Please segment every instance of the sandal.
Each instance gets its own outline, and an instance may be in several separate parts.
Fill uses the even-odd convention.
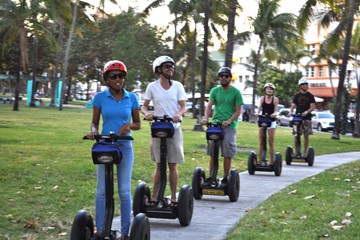
[[[150,200],[152,201],[148,201],[147,205],[152,207],[156,206],[157,202],[158,201],[156,201]]]
[[[169,207],[176,208],[178,207],[178,202],[174,201],[171,200],[170,205],[169,203]]]

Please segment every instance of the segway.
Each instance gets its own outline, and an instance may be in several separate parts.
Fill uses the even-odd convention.
[[[290,122],[290,126],[295,127],[297,145],[295,154],[293,153],[293,149],[289,144],[286,148],[285,156],[285,160],[287,165],[291,165],[292,162],[307,162],[309,166],[313,166],[314,162],[314,158],[315,154],[314,150],[311,146],[309,147],[305,157],[304,158],[301,154],[301,137],[302,133],[301,130],[301,126],[303,123],[303,119],[301,115],[302,114],[296,114]]]
[[[95,135],[96,142],[92,148],[92,158],[94,164],[105,164],[105,188],[106,196],[105,213],[102,233],[102,237],[100,238],[94,236],[94,225],[92,216],[87,210],[79,210],[73,221],[71,231],[70,240],[93,240],[98,239],[105,240],[112,240],[119,239],[119,232],[111,229],[114,215],[114,188],[113,165],[121,163],[122,157],[122,153],[116,144],[113,144],[118,140],[133,140],[132,136],[119,136],[111,132],[110,135]],[[135,217],[131,227],[131,233],[130,240],[137,240],[150,239],[150,226],[148,218],[144,215],[139,214]],[[82,139],[88,139],[86,135]]]
[[[262,130],[263,132],[262,137],[263,147],[261,157],[261,163],[257,165],[257,156],[255,152],[251,151],[248,158],[248,172],[250,175],[254,175],[256,171],[270,172],[274,172],[276,177],[281,175],[282,167],[282,157],[280,153],[278,151],[275,155],[274,165],[270,165],[266,159],[267,153],[267,129],[271,126],[272,122],[271,116],[267,114],[263,115],[259,115],[258,120],[258,126],[263,129]]]
[[[240,190],[240,178],[237,169],[232,169],[229,174],[227,184],[223,184],[221,179],[217,178],[217,175],[219,167],[219,155],[220,141],[222,141],[224,137],[224,134],[221,122],[215,122],[211,123],[207,123],[206,137],[207,141],[213,141],[213,147],[211,152],[213,159],[213,171],[210,178],[206,179],[205,172],[200,166],[196,168],[193,174],[192,183],[192,187],[195,199],[198,200],[202,199],[203,195],[210,195],[223,196],[228,195],[230,201],[235,203],[238,199]]]
[[[177,218],[182,226],[188,226],[191,222],[193,211],[193,192],[190,186],[186,185],[182,186],[178,196],[178,200],[177,204],[172,203],[170,199],[164,196],[166,185],[167,173],[166,175],[167,167],[167,146],[166,142],[167,138],[172,138],[174,134],[174,129],[171,118],[166,115],[162,116],[154,116],[151,125],[151,133],[153,138],[160,138],[161,143],[160,146],[160,166],[161,164],[160,175],[159,190],[156,201],[151,201],[151,195],[149,186],[145,182],[141,182],[137,187],[134,193],[133,204],[133,214],[144,213],[150,218],[158,218],[173,219]]]

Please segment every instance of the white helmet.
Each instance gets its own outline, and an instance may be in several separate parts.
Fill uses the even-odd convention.
[[[268,87],[273,88],[271,89],[275,90],[275,85],[271,83],[266,83],[263,88],[264,90]]]
[[[298,81],[298,85],[304,84],[308,84],[308,82],[306,78],[304,77],[303,77]]]
[[[156,68],[161,66],[164,63],[169,62],[175,65],[175,62],[171,57],[167,56],[161,56],[157,58],[156,58],[153,63],[153,72],[156,73]]]

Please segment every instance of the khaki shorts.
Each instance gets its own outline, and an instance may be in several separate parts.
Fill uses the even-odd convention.
[[[304,135],[304,136],[313,135],[312,124],[311,120],[303,120],[303,124],[301,126],[301,130]]]
[[[172,138],[168,138],[166,139],[167,149],[167,159],[168,163],[184,163],[185,161],[184,157],[183,140],[183,136],[181,128],[176,128],[178,129],[174,129],[174,135]],[[151,158],[153,161],[160,162],[160,138],[151,138],[150,149],[151,154]]]
[[[224,137],[223,141],[220,142],[221,156],[223,157],[227,157],[234,158],[236,155],[236,129],[226,128],[224,128]],[[212,156],[213,154],[213,147],[214,141],[209,140],[207,146],[207,154]]]

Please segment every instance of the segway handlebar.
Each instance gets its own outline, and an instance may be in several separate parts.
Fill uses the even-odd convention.
[[[291,115],[293,117],[299,117],[303,118],[302,113],[296,113]]]
[[[132,136],[120,135],[116,135],[113,133],[108,134],[110,135],[95,135],[95,140],[98,141],[103,140],[111,142],[111,141],[124,140],[134,140]],[[87,137],[89,136],[84,135],[86,136],[83,136],[83,140],[91,140]]]
[[[167,115],[162,115],[164,116],[153,116],[153,120],[152,121],[168,122],[173,122],[173,118],[172,118]],[[145,118],[143,118],[143,120],[148,120]],[[182,122],[180,119],[179,122]]]
[[[218,121],[214,121],[216,122],[210,122],[206,123],[206,125],[208,128],[211,127],[222,127],[222,122]]]

